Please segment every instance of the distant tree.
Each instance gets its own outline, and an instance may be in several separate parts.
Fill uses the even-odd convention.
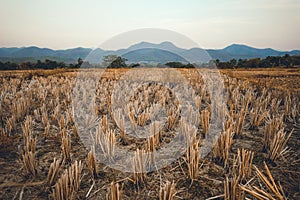
[[[126,59],[116,55],[106,55],[108,56],[104,56],[102,62],[103,67],[112,68],[126,68],[127,66],[125,62],[128,60]]]
[[[239,59],[237,63],[237,67],[240,68],[241,68],[245,67],[245,63],[248,61],[245,59]]]
[[[280,58],[280,64],[286,66],[287,67],[291,67],[289,66],[293,65],[291,56],[289,54],[285,54],[284,56]]]
[[[195,66],[193,64],[189,63],[185,65],[185,68],[195,68]]]
[[[30,69],[32,68],[32,64],[29,62],[23,62],[19,65],[19,69],[23,70]]]
[[[230,65],[234,68],[236,68],[237,62],[237,60],[235,59],[231,59],[230,61]]]
[[[132,63],[127,67],[131,68],[135,68],[140,66],[140,64],[138,63]]]
[[[83,59],[79,57],[78,60],[78,65],[81,65],[83,63]]]
[[[260,58],[252,58],[254,59],[250,59],[245,62],[245,66],[243,67],[248,68],[258,68],[259,66]]]
[[[85,62],[79,57],[77,61],[77,64],[73,66],[76,68],[80,68],[80,66]]]
[[[167,66],[171,68],[184,68],[185,66],[183,63],[179,62],[169,62],[165,64]]]
[[[300,64],[300,56],[291,56],[291,65],[295,66],[299,66]]]

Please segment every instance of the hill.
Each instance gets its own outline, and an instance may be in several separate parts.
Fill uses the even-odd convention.
[[[9,61],[14,62],[18,62],[36,60],[42,60],[46,58],[50,58],[53,60],[69,62],[77,62],[78,58],[86,59],[92,63],[96,63],[100,62],[105,55],[114,54],[120,56],[127,56],[130,61],[138,62],[145,61],[153,61],[163,63],[167,60],[173,58],[173,61],[186,61],[192,63],[206,62],[211,59],[223,61],[227,61],[234,59],[266,58],[268,56],[282,56],[286,54],[293,55],[300,55],[300,50],[286,51],[280,51],[269,48],[260,49],[240,44],[233,44],[222,49],[203,49],[199,48],[185,49],[177,47],[172,43],[167,41],[157,44],[146,42],[141,42],[133,45],[125,49],[120,49],[115,51],[109,50],[105,50],[98,48],[93,50],[90,48],[84,48],[80,47],[71,49],[61,50],[54,50],[47,48],[41,48],[33,46],[32,47],[12,48],[0,48],[0,61],[4,62]],[[149,54],[147,58],[147,53]]]

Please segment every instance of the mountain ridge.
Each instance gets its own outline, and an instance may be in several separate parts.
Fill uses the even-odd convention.
[[[195,63],[200,62],[205,62],[211,59],[223,61],[228,61],[232,59],[240,59],[263,58],[270,56],[282,56],[286,54],[295,55],[300,55],[300,50],[283,51],[275,50],[271,48],[257,48],[242,44],[232,44],[222,49],[202,49],[197,47],[189,49],[180,48],[168,41],[165,41],[158,44],[143,41],[132,45],[125,49],[111,50],[106,50],[99,48],[96,49],[79,47],[62,50],[55,50],[48,48],[41,48],[36,46],[22,47],[4,47],[0,48],[0,61],[25,60],[31,58],[35,60],[45,58],[49,58],[61,60],[69,62],[76,62],[78,58],[86,59],[92,62],[100,62],[103,57],[110,54],[115,54],[119,56],[128,55],[130,52],[130,58],[127,60],[136,62],[139,61],[138,57],[141,56],[145,59],[145,50],[141,54],[142,49],[151,49],[149,56],[146,60],[158,62],[161,61],[155,57],[160,57],[162,64],[165,59],[163,59],[164,54],[169,58],[174,57],[174,60],[181,60],[182,57],[189,62]],[[171,54],[168,53],[173,53],[178,55],[177,59]]]

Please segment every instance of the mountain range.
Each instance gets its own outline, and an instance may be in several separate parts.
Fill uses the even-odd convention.
[[[264,58],[268,56],[282,56],[286,54],[293,55],[300,55],[300,50],[286,51],[280,51],[269,48],[260,49],[240,44],[233,44],[222,49],[206,49],[196,48],[186,49],[180,48],[169,42],[163,42],[159,44],[145,42],[141,42],[131,46],[126,49],[120,49],[115,51],[98,48],[94,49],[81,47],[77,48],[62,50],[55,50],[47,48],[41,48],[33,46],[31,47],[23,47],[19,48],[15,47],[11,48],[0,48],[0,61],[4,62],[9,61],[19,62],[28,61],[32,61],[48,59],[53,60],[67,62],[76,62],[79,57],[93,63],[97,63],[101,61],[104,56],[113,54],[124,57],[130,62],[155,62],[164,63],[172,61],[177,62],[187,62],[194,63],[205,62],[211,59],[223,61],[228,61],[232,59]]]

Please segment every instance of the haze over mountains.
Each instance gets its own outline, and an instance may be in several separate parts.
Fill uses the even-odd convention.
[[[286,54],[295,55],[300,55],[300,50],[286,51],[278,51],[270,48],[262,49],[254,48],[249,46],[238,44],[233,44],[223,49],[203,49],[199,48],[185,49],[177,47],[170,42],[163,42],[159,44],[155,44],[146,42],[141,42],[133,45],[126,49],[121,49],[114,51],[109,50],[85,48],[76,48],[64,50],[54,50],[46,48],[31,47],[13,48],[0,48],[0,61],[4,62],[9,61],[21,62],[24,61],[30,61],[48,59],[67,62],[77,62],[78,57],[79,58],[85,59],[92,63],[97,63],[101,61],[104,56],[113,54],[121,56],[129,60],[127,62],[155,62],[164,63],[172,61],[181,62],[187,62],[194,63],[205,62],[211,59],[224,61],[228,61],[232,59],[264,58],[268,56],[282,56]]]

